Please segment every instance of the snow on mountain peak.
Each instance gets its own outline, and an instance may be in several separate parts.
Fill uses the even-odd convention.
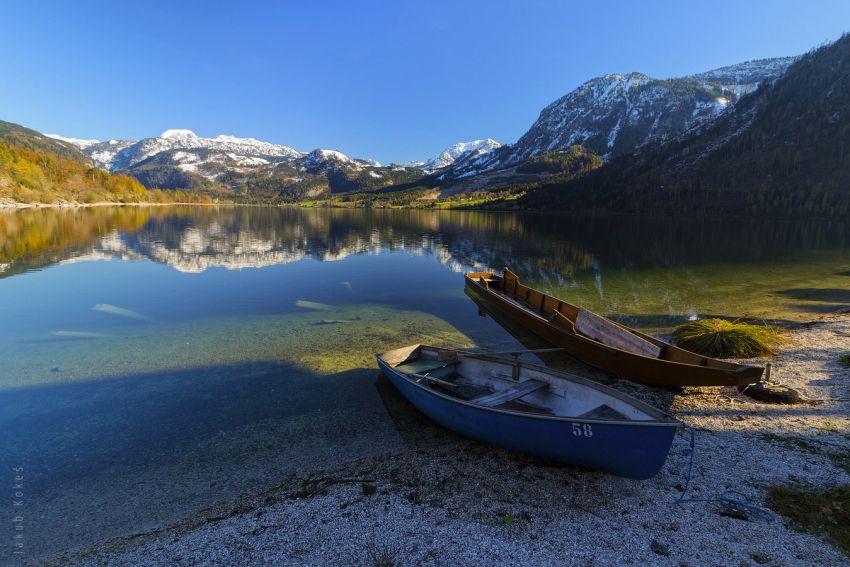
[[[267,143],[261,141],[254,138],[242,138],[230,135],[221,134],[212,139],[216,141],[228,143],[245,144],[252,145],[263,144]]]
[[[68,143],[72,144],[82,150],[94,145],[100,143],[100,141],[95,139],[82,139],[66,137],[56,134],[49,134],[45,133],[44,135],[47,137]]]
[[[659,80],[638,72],[605,75],[589,80],[544,108],[538,119],[511,149],[507,156],[500,156],[499,165],[518,163],[546,150],[565,149],[574,144],[580,144],[607,157],[629,152],[651,140],[675,137],[700,121],[711,120],[737,101],[739,97],[757,88],[759,83],[779,77],[795,58],[778,58],[747,62],[685,77]]]
[[[346,155],[336,150],[318,149],[314,149],[305,159],[309,162],[319,162],[328,160],[332,160],[347,163],[353,162],[353,160]]]
[[[694,79],[711,82],[725,86],[734,86],[757,85],[765,80],[773,79],[783,74],[789,65],[799,58],[793,55],[792,57],[781,57],[769,59],[759,59],[722,67],[690,76]]]
[[[430,171],[449,166],[459,159],[474,155],[479,156],[487,154],[500,147],[500,143],[490,138],[457,143],[447,148],[435,157],[423,162],[420,161],[409,164],[414,167],[418,167],[426,171]]]
[[[200,139],[193,131],[186,129],[169,129],[160,134],[159,138],[166,139]]]

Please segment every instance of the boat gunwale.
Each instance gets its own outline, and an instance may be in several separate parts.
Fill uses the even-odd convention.
[[[392,372],[424,391],[451,402],[482,410],[535,419],[541,419],[560,422],[602,424],[607,425],[638,425],[644,427],[663,427],[686,428],[686,424],[665,412],[622,392],[577,375],[522,361],[517,361],[521,366],[586,386],[619,399],[651,416],[661,417],[660,419],[642,420],[616,420],[596,418],[548,415],[479,405],[438,391],[420,383],[413,378],[413,374],[392,367],[383,358],[383,353],[374,353],[377,359]],[[513,366],[513,361],[484,354],[467,353],[445,348],[420,345],[420,348],[457,353],[458,358],[472,358],[500,364]]]

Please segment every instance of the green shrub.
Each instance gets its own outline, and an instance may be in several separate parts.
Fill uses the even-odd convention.
[[[833,488],[823,488],[815,491],[795,487],[783,486],[770,487],[768,505],[774,510],[784,516],[790,518],[795,529],[821,535],[827,535],[846,555],[850,556],[850,485],[844,485]]]
[[[840,356],[839,355],[838,361],[840,365],[846,368],[850,368],[850,353],[846,353]]]
[[[746,324],[713,318],[691,322],[681,325],[674,330],[672,337],[676,345],[705,356],[718,357],[749,357],[773,354],[773,349],[786,341],[781,329],[775,326]]]

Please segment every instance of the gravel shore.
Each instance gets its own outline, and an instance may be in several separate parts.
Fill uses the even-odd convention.
[[[678,435],[662,473],[647,481],[633,481],[516,455],[453,435],[418,414],[388,388],[384,400],[405,443],[402,449],[287,478],[277,487],[196,513],[175,524],[146,533],[110,540],[81,553],[63,557],[50,564],[83,566],[118,565],[520,565],[847,565],[849,559],[825,540],[792,530],[784,519],[749,509],[737,510],[715,500],[723,491],[736,490],[753,505],[763,506],[769,485],[827,487],[850,482],[850,369],[843,368],[836,359],[850,348],[850,315],[831,315],[793,330],[789,344],[774,358],[774,379],[800,391],[809,402],[792,406],[772,405],[751,400],[731,388],[691,388],[675,393],[618,381],[613,385],[669,411],[696,430],[696,450],[689,498],[709,500],[678,504],[690,457],[688,435]]]

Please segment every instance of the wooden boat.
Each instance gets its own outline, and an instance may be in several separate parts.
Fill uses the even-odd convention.
[[[521,284],[518,277],[506,268],[503,276],[488,272],[466,273],[465,278],[467,289],[482,299],[490,309],[497,310],[544,339],[586,363],[633,381],[659,386],[725,386],[754,384],[761,379],[765,368],[743,365],[703,356],[678,347]]]
[[[659,410],[617,391],[587,379],[521,361],[419,345],[414,345],[376,355],[379,366],[402,395],[421,411],[436,422],[463,435],[511,450],[550,460],[603,470],[628,478],[645,479],[654,476],[664,464],[677,428],[683,424]]]

